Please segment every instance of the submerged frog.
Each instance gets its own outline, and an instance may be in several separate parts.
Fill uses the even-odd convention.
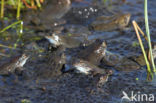
[[[78,56],[78,58],[80,58],[84,60],[88,61],[93,64],[95,65],[99,65],[100,62],[105,55],[105,54],[107,47],[106,42],[101,40],[97,39],[95,42],[90,45],[85,49],[81,51],[77,54]]]
[[[11,61],[4,64],[0,67],[0,75],[9,75],[10,73],[14,73],[16,69],[18,69],[22,70],[24,65],[28,59],[30,57],[25,55],[25,54],[18,56],[12,59],[11,60]]]
[[[132,14],[128,13],[126,14],[120,14],[108,17],[104,16],[97,17],[95,21],[91,24],[91,27],[94,29],[92,30],[101,31],[112,31],[118,29],[123,30],[129,23],[131,15]]]
[[[144,56],[145,55],[141,54],[137,56],[132,56],[131,59],[138,63],[140,66],[145,66],[146,64],[144,57]],[[155,46],[153,42],[152,47],[152,51],[154,62],[156,59],[156,44]],[[150,54],[149,49],[146,50],[145,48],[145,51],[148,56],[148,59],[151,63],[151,58]]]
[[[64,36],[59,34],[55,35],[57,34],[52,34],[52,36],[45,36],[46,39],[55,47],[61,46],[61,45],[68,48],[72,48],[80,46],[82,43],[80,40],[74,38],[69,36]]]
[[[122,71],[131,71],[136,70],[140,68],[140,65],[139,65],[134,61],[118,54],[112,53],[110,51],[106,51],[104,58],[102,59],[102,63],[109,66],[113,66],[115,69]]]

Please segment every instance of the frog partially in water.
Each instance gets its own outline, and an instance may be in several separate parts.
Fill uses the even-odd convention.
[[[87,75],[90,74],[94,75],[101,74],[106,74],[111,71],[109,70],[104,69],[97,67],[99,66],[94,65],[91,63],[82,59],[75,59],[77,60],[73,61],[72,65],[78,72],[83,73]]]
[[[60,45],[57,49],[50,54],[48,56],[47,60],[48,60],[45,66],[44,67],[44,68],[41,66],[40,65],[36,72],[36,75],[40,78],[47,78],[60,76],[62,74],[61,70],[66,61],[65,62],[65,57],[64,50],[65,52],[65,47],[61,46]]]
[[[75,70],[88,75],[89,74],[95,75],[98,74],[106,74],[107,72],[106,70],[98,67],[100,63],[101,60],[105,54],[106,46],[106,45],[105,41],[99,40],[99,39],[97,40],[93,43],[88,46],[83,50],[82,50],[73,56],[70,56],[67,60],[65,67],[66,68],[65,71],[67,71],[72,68]]]
[[[53,34],[50,36],[45,36],[46,39],[55,47],[57,47],[61,45],[67,48],[72,48],[80,46],[82,42],[79,40],[69,36],[64,36],[59,34],[55,35],[57,34]]]
[[[9,75],[10,73],[14,73],[16,69],[18,69],[22,70],[24,65],[28,59],[30,57],[25,54],[23,54],[21,55],[16,57],[12,59],[10,59],[12,60],[8,62],[3,64],[4,65],[0,66],[0,75]]]
[[[140,69],[140,65],[139,65],[134,61],[121,55],[115,53],[109,52],[111,51],[106,51],[104,58],[102,60],[102,64],[110,66],[112,66],[116,69],[122,71],[131,71],[135,70]]]
[[[91,64],[95,64],[93,65],[97,66],[101,64],[104,64],[108,66],[112,66],[116,69],[122,71],[131,71],[139,69],[140,67],[136,62],[132,60],[118,54],[114,53],[111,52],[107,50],[107,46],[105,41],[100,40],[96,40],[96,41],[87,47],[86,48],[86,49],[80,51],[77,55],[77,57],[91,63]]]
[[[101,16],[96,18],[96,19],[91,25],[91,27],[94,29],[92,30],[99,31],[113,31],[118,29],[123,30],[129,23],[131,15],[132,14],[128,13],[126,14],[119,14],[111,16],[105,17],[107,16]]]
[[[36,12],[34,14],[34,10],[33,12],[28,12],[28,13],[25,18],[26,20],[24,21],[28,21],[28,25],[29,24],[29,20],[31,24],[36,25],[34,26],[27,26],[35,30],[48,30],[46,29],[50,30],[55,27],[57,27],[57,26],[65,23],[65,21],[61,19],[70,9],[71,5],[71,1],[69,0],[47,0],[49,1],[44,1],[46,2],[44,6],[43,4],[42,11]]]
[[[87,47],[83,50],[82,50],[77,54],[78,58],[80,58],[84,60],[88,61],[93,64],[95,65],[99,65],[101,60],[105,55],[105,54],[107,47],[106,42],[98,39],[96,41]]]

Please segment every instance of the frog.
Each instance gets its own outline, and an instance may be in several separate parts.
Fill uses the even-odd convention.
[[[78,71],[83,72],[85,73],[83,74],[89,74],[91,70],[92,71],[93,69],[93,73],[90,74],[98,74],[99,72],[104,73],[105,71],[105,69],[102,69],[97,66],[99,66],[102,59],[105,54],[105,51],[107,47],[106,42],[99,39],[98,39],[91,44],[84,48],[83,50],[79,51],[73,55],[71,57],[71,55],[69,56],[68,54],[66,61],[68,62],[65,65],[65,71],[67,71],[71,69],[71,68],[75,69],[74,68],[77,70],[78,68]],[[83,67],[86,69],[81,68]]]
[[[99,65],[100,63],[100,62],[105,55],[105,53],[107,49],[106,41],[103,41],[99,39],[97,39],[97,40],[88,46],[83,50],[80,51],[77,55],[77,57],[90,62],[91,63],[95,65]]]
[[[98,74],[107,74],[108,72],[108,70],[100,68],[97,66],[85,60],[81,59],[80,59],[76,58],[78,59],[72,60],[72,66],[74,69],[75,70],[77,71],[75,72],[82,73],[87,75],[91,75],[90,74],[94,76]],[[110,70],[109,71],[110,73]]]
[[[35,30],[41,31],[46,30],[51,30],[51,29],[60,27],[61,29],[60,25],[64,24],[67,22],[61,18],[70,10],[71,6],[71,0],[47,0],[49,1],[45,1],[45,5],[43,5],[41,10],[36,12],[37,11],[28,12],[25,17],[24,16],[25,21],[30,21],[26,27],[31,28]],[[30,23],[34,25],[34,26],[29,25]]]
[[[63,46],[59,46],[56,50],[49,54],[48,53],[46,60],[47,58],[47,62],[45,66],[43,67],[45,68],[38,68],[36,72],[37,77],[40,78],[44,78],[57,77],[61,75],[62,73],[62,71],[61,71],[65,63],[66,63],[65,58],[65,54],[64,52],[66,48]]]
[[[96,20],[91,23],[91,28],[92,26],[93,30],[98,31],[109,31],[107,32],[112,31],[120,29],[118,30],[124,30],[129,23],[131,16],[131,14],[130,13],[126,13],[124,14],[115,14],[112,16],[101,16],[96,18]]]
[[[145,56],[141,53],[142,54],[138,54],[140,55],[129,57],[136,62],[141,66],[145,66],[146,64],[144,57]],[[155,43],[152,43],[152,53],[154,61],[156,60],[156,47]],[[145,47],[145,51],[148,57],[148,59],[151,63],[151,58],[149,50],[150,49],[146,49]]]
[[[97,66],[104,64],[108,66],[112,66],[113,67],[117,70],[122,71],[128,71],[126,72],[130,71],[137,70],[140,68],[140,65],[139,65],[134,61],[121,55],[116,53],[112,53],[111,51],[107,50],[107,46],[106,41],[105,41],[98,39],[97,40],[88,46],[83,50],[82,50],[78,53],[77,54],[77,58],[82,59],[88,62],[89,62],[94,65]]]
[[[81,41],[72,37],[64,35],[58,34],[53,33],[51,36],[45,36],[45,37],[53,46],[54,47],[63,46],[67,48],[73,48],[78,47],[83,43]]]
[[[102,64],[109,66],[111,66],[115,68],[117,70],[121,71],[128,72],[140,69],[140,65],[134,61],[119,54],[115,53],[113,53],[107,50],[105,53],[105,56],[103,57],[101,61],[102,61]]]
[[[23,54],[19,56],[17,56],[13,58],[8,62],[4,63],[1,67],[0,65],[0,75],[8,75],[12,73],[14,74],[15,72],[15,70],[23,70],[24,68],[23,67],[27,61],[29,57],[30,56],[25,55],[27,54]]]

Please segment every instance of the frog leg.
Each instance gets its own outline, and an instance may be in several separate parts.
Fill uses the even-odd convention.
[[[15,74],[17,75],[21,75],[23,70],[25,70],[25,68],[23,67],[19,67],[15,69]]]

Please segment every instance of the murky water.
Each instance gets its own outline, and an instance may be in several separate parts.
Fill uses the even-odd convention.
[[[29,75],[23,76],[19,76],[19,81],[15,83],[14,80],[14,75],[4,77],[0,75],[0,103],[20,103],[24,99],[30,100],[33,103],[155,103],[156,101],[138,101],[138,96],[144,94],[150,94],[154,95],[155,100],[156,98],[156,82],[155,78],[152,82],[146,82],[146,70],[144,66],[141,69],[130,72],[117,71],[114,67],[106,67],[115,71],[114,72],[113,75],[109,77],[109,80],[101,88],[97,88],[93,82],[94,80],[92,77],[81,74],[77,74],[72,72],[62,74],[56,77],[52,75],[48,75],[48,69],[49,67],[47,63],[48,59],[47,54],[51,54],[47,51],[49,43],[43,36],[48,35],[52,33],[52,31],[37,31],[29,29],[24,31],[22,41],[18,44],[24,43],[25,48],[18,50],[13,50],[0,47],[0,51],[4,53],[15,55],[19,53],[23,50],[32,56],[25,65],[26,71]],[[86,1],[79,4],[73,3],[70,11],[66,14],[64,18],[67,22],[64,26],[68,31],[75,33],[79,33],[82,35],[89,35],[88,38],[91,41],[99,38],[107,41],[107,49],[113,53],[116,53],[128,58],[129,57],[137,56],[141,54],[141,50],[139,46],[132,46],[135,41],[136,43],[137,38],[131,23],[127,26],[131,29],[123,32],[118,31],[106,32],[101,32],[90,30],[88,28],[89,24],[98,16],[103,14],[107,15],[104,9],[100,9],[96,6],[90,6],[92,0],[84,0]],[[144,0],[128,0],[124,3],[120,0],[113,0],[113,4],[111,8],[115,13],[121,12],[124,13],[131,13],[131,21],[136,20],[141,28],[145,31],[144,22]],[[156,4],[156,0],[149,0],[149,18],[151,37],[152,41],[156,41],[155,31],[156,23],[156,10],[155,8]],[[11,29],[3,34],[8,35],[5,39],[1,37],[0,39],[0,43],[9,46],[11,43],[11,47],[16,41],[17,35],[15,30]],[[123,90],[130,98],[132,91],[137,95],[136,97],[137,101],[125,101],[125,100],[121,102],[121,98],[123,97]],[[0,64],[2,64],[10,58],[0,56]],[[31,45],[37,47],[38,51],[31,51],[27,50]],[[44,49],[44,52],[39,53],[38,50]],[[78,50],[74,49],[71,54]],[[66,35],[66,30],[62,32]],[[146,45],[146,41],[144,40],[144,41]],[[34,44],[30,44],[33,42]]]

